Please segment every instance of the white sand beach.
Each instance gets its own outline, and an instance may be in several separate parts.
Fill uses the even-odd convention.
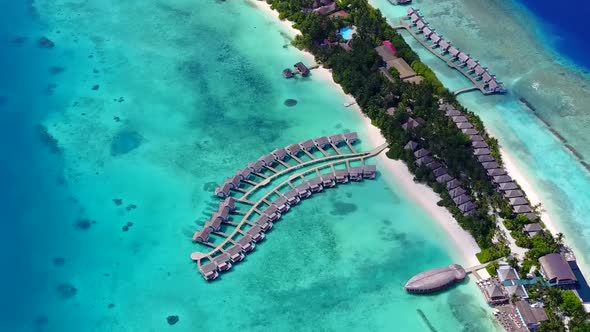
[[[390,159],[383,153],[378,157],[386,169],[380,168],[389,175],[384,177],[390,186],[397,186],[401,185],[410,198],[420,204],[439,224],[446,232],[457,250],[457,256],[461,259],[460,263],[466,266],[470,266],[479,264],[475,254],[481,250],[471,235],[460,227],[448,210],[435,204],[441,199],[430,187],[413,181],[414,177],[403,162]],[[359,120],[363,122],[367,136],[372,146],[381,145],[385,140],[378,128],[372,125],[369,118],[364,115],[358,105],[350,106],[351,111],[357,112]],[[353,97],[345,94],[341,86],[334,82],[331,71],[321,66],[312,70],[312,78],[330,83],[337,92],[343,95],[343,103],[354,101]],[[273,10],[270,5],[263,1],[250,1],[255,5],[277,21],[293,37],[301,32],[294,28],[288,20],[280,20],[277,12]],[[308,61],[315,61],[312,53],[301,51]]]

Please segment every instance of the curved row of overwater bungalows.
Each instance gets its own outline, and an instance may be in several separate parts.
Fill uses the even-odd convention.
[[[471,76],[482,82],[487,93],[501,93],[505,92],[501,82],[497,81],[495,75],[490,74],[487,68],[480,65],[479,61],[474,59],[468,54],[456,47],[451,45],[451,42],[444,39],[442,35],[437,34],[435,30],[425,21],[423,16],[415,9],[410,6],[407,10],[407,18],[418,31],[424,36],[425,40],[429,40],[434,48],[438,48],[441,55],[449,56],[449,61],[456,63],[465,76]]]
[[[490,179],[495,185],[496,189],[507,199],[515,214],[522,214],[526,216],[531,220],[537,219],[523,191],[518,186],[514,180],[508,175],[506,170],[501,166],[491,154],[490,148],[485,141],[483,136],[474,127],[463,113],[457,110],[451,104],[442,104],[439,108],[466,135],[470,138],[474,155],[485,170]]]
[[[309,152],[314,149],[318,149],[322,151],[327,148],[332,147],[339,154],[338,146],[345,143],[350,146],[358,140],[358,136],[356,132],[347,132],[349,133],[331,135],[307,140],[282,148],[276,149],[269,154],[261,157],[257,160],[248,164],[245,168],[237,171],[235,175],[229,178],[221,185],[216,188],[214,192],[217,197],[224,198],[230,195],[231,190],[238,190],[242,182],[253,180],[256,178],[263,179],[266,177],[260,172],[264,169],[272,169],[274,165],[278,164],[287,165],[283,162],[289,157],[299,163],[303,162],[297,157],[303,154],[310,156]]]
[[[195,232],[192,238],[194,242],[198,242],[214,248],[211,252],[205,255],[201,253],[193,253],[192,258],[199,263],[199,270],[205,279],[210,281],[217,278],[220,272],[228,271],[235,263],[242,261],[247,253],[253,250],[258,242],[264,240],[266,232],[271,230],[274,222],[278,221],[291,207],[297,204],[303,199],[309,198],[312,194],[320,192],[325,188],[330,188],[338,184],[344,184],[350,181],[360,181],[364,179],[374,179],[376,174],[376,165],[364,165],[359,167],[348,167],[344,169],[336,169],[329,173],[323,173],[316,177],[304,180],[301,184],[296,185],[286,192],[282,193],[263,210],[256,220],[252,221],[244,219],[237,223],[230,219],[230,215],[236,212],[235,198],[229,196],[219,204],[219,208],[205,224],[202,229]],[[209,241],[212,234],[228,238],[230,246],[226,248],[218,247]],[[223,224],[235,226],[238,231],[232,235],[241,235],[238,240],[220,231]],[[206,257],[210,261],[203,265],[199,262]],[[242,229],[243,226],[249,226],[246,230]]]

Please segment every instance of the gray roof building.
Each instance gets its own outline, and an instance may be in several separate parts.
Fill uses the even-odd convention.
[[[512,181],[512,182],[501,183],[499,186],[500,190],[505,191],[518,189],[518,187],[515,182]]]
[[[418,274],[411,278],[404,286],[405,290],[411,293],[428,293],[438,291],[464,279],[466,275],[466,273],[462,266],[455,264],[445,267],[432,269]]]
[[[520,278],[516,270],[510,266],[507,265],[503,265],[498,267],[497,271],[498,279],[502,282],[503,282],[507,280],[519,280]]]
[[[426,164],[426,166],[432,170],[435,170],[443,166],[442,165],[439,161],[434,160],[430,163]]]
[[[457,128],[462,129],[468,129],[473,128],[472,124],[469,122],[459,122],[461,123],[456,123]]]
[[[262,156],[262,157],[258,159],[266,166],[272,166],[275,162],[275,157],[271,154],[267,154],[269,155]]]
[[[298,145],[300,144],[292,144],[288,146],[287,145],[286,150],[289,154],[297,156],[296,155],[301,151],[301,147]]]
[[[510,176],[506,175],[501,175],[503,176],[497,176],[493,178],[493,181],[498,184],[509,182],[512,182],[512,178]]]
[[[336,134],[328,137],[328,138],[330,142],[331,143],[337,146],[338,145],[343,142],[344,142],[344,136],[341,134]]]
[[[348,169],[349,177],[350,179],[354,181],[358,181],[362,180],[362,168],[360,167],[351,167]]]
[[[450,181],[454,179],[453,177],[448,174],[444,174],[436,178],[436,180],[438,183],[445,184]]]
[[[281,160],[285,159],[285,158],[287,154],[286,150],[283,148],[279,148],[281,149],[275,149],[272,153],[272,154],[277,160]]]
[[[524,193],[520,190],[508,190],[504,192],[504,196],[509,199],[512,198],[520,197],[524,196]]]
[[[489,169],[499,168],[500,166],[497,162],[493,161],[494,162],[483,162],[482,165],[486,170]]]
[[[484,141],[472,141],[472,147],[476,149],[487,148],[489,148],[488,144]]]
[[[251,174],[252,174],[252,169],[251,169],[247,167],[243,169],[237,171],[236,175],[240,177],[242,181],[243,180],[247,180],[249,179]]]
[[[513,211],[518,214],[523,213],[527,213],[532,212],[532,211],[531,207],[527,204],[528,205],[521,205],[513,206]]]
[[[514,198],[510,198],[509,200],[509,204],[513,206],[521,205],[525,205],[528,204],[528,200],[523,197],[518,197]]]
[[[460,181],[456,179],[454,179],[446,183],[447,190],[451,190],[456,188],[460,186]]]
[[[446,111],[445,115],[449,117],[455,116],[459,116],[464,115],[461,112],[455,109],[451,109]]]
[[[330,143],[327,137],[323,136],[324,137],[320,137],[313,140],[315,145],[320,148],[322,148],[330,144]]]
[[[415,161],[415,164],[420,167],[430,163],[434,160],[433,159],[431,156],[427,155],[426,156],[419,158]]]
[[[299,147],[300,146],[302,150],[309,151],[315,147],[315,146],[314,142],[310,139],[299,143]]]
[[[477,156],[483,155],[487,155],[491,154],[491,151],[487,148],[483,148],[479,149],[475,149],[474,151],[474,155]]]
[[[473,142],[480,141],[484,141],[483,137],[480,135],[470,135],[469,139]]]
[[[252,242],[253,240],[251,236],[247,234],[244,234],[237,242],[237,243],[245,252],[249,252],[253,250],[255,247],[255,246]]]
[[[474,135],[478,134],[478,131],[476,129],[472,128],[467,128],[469,129],[461,129],[462,132],[467,135]]]
[[[418,143],[417,143],[413,141],[409,141],[404,147],[405,150],[409,150],[413,151],[418,147]]]
[[[374,179],[376,174],[376,165],[364,165],[362,168],[363,176],[364,178],[369,179]]]
[[[448,169],[447,171],[446,167],[440,167],[440,168],[433,170],[433,175],[437,178],[444,175],[448,173]]]
[[[453,197],[453,199],[466,193],[466,191],[461,187],[457,187],[449,191],[449,194],[452,199]]]
[[[344,133],[344,138],[347,142],[351,144],[355,143],[358,139],[358,136],[356,132],[350,132],[348,133]]]
[[[559,286],[575,285],[577,281],[575,274],[566,260],[563,256],[557,253],[552,253],[539,258],[540,270],[546,280]]]
[[[421,158],[425,156],[430,155],[430,152],[427,150],[423,148],[420,149],[414,152],[414,156],[417,158]]]
[[[260,171],[264,165],[263,165],[262,161],[258,160],[256,162],[252,162],[248,164],[248,168],[250,168],[253,172],[257,173],[260,172]]]
[[[459,116],[454,116],[452,117],[452,121],[456,123],[468,122],[468,120],[465,116],[461,115],[457,115]]]
[[[461,195],[453,198],[453,200],[457,206],[461,205],[470,201],[470,197],[468,195],[464,194]]]
[[[458,206],[459,210],[464,214],[468,214],[476,209],[476,205],[473,202],[469,201]]]
[[[486,162],[495,161],[495,159],[490,155],[479,155],[481,156],[477,156],[477,158],[480,163],[482,162]]]
[[[537,223],[532,223],[530,224],[526,224],[523,229],[523,233],[529,236],[530,237],[532,237],[536,235],[543,230],[541,224]]]
[[[506,175],[507,173],[507,171],[505,169],[501,168],[497,168],[495,169],[488,169],[487,171],[487,175],[492,177],[497,176]]]
[[[516,310],[518,315],[522,322],[529,330],[533,331],[540,326],[541,322],[546,321],[549,319],[543,307],[533,307],[525,300],[521,300],[516,302]]]

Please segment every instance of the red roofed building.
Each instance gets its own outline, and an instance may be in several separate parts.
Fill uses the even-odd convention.
[[[349,16],[349,14],[343,10],[339,10],[339,11],[333,13],[328,16],[331,17],[340,17],[345,18]]]
[[[393,45],[389,40],[386,40],[381,43],[394,55],[398,54],[396,49]]]

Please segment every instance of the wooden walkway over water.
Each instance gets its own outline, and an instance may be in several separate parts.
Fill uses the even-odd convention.
[[[468,79],[470,80],[473,85],[453,92],[456,95],[470,91],[479,90],[482,94],[487,95],[502,93],[499,91],[493,91],[486,89],[486,83],[477,79],[469,73],[468,69],[448,58],[439,52],[437,52],[435,45],[431,45],[422,38],[419,35],[406,20],[405,16],[399,19],[401,25],[393,26],[396,29],[404,29],[423,46],[436,56],[443,61],[450,67],[456,70]]]
[[[244,194],[234,200],[248,206],[247,210],[237,210],[232,213],[241,217],[237,222],[225,220],[224,224],[233,226],[231,232],[212,231],[211,233],[224,238],[220,243],[213,243],[208,241],[200,242],[212,249],[207,252],[193,252],[191,257],[197,264],[200,271],[207,280],[211,280],[217,278],[217,272],[227,270],[231,265],[228,258],[225,263],[227,268],[222,270],[211,266],[216,264],[216,258],[223,254],[227,254],[229,246],[235,246],[240,238],[245,235],[247,230],[258,225],[249,218],[256,214],[261,216],[265,215],[266,209],[272,207],[271,196],[285,197],[281,189],[293,190],[297,186],[296,182],[301,180],[306,181],[312,178],[333,174],[335,178],[334,183],[348,183],[348,173],[351,162],[359,162],[362,166],[356,168],[361,170],[360,178],[353,179],[351,174],[350,181],[359,181],[366,177],[362,170],[365,168],[365,160],[374,157],[387,148],[387,142],[367,152],[356,152],[351,143],[346,144],[352,153],[342,154],[336,145],[330,146],[337,151],[337,155],[329,155],[319,147],[316,148],[325,156],[321,158],[313,158],[309,161],[304,162],[300,160],[298,164],[286,168],[280,171],[276,171],[270,176],[264,177],[262,181],[257,183],[252,182],[253,187],[246,190],[237,190]],[[248,198],[258,190],[271,184],[273,180],[290,173],[293,172],[287,179],[278,184],[274,184],[271,189],[258,199],[252,200]],[[346,181],[340,182],[336,177],[338,169],[345,169],[347,172]],[[297,201],[294,205],[301,199],[311,196],[313,188],[307,196],[297,197]],[[214,276],[210,278],[205,274],[215,272]],[[311,167],[302,171],[296,172],[305,167]],[[323,186],[315,192],[323,191]],[[278,217],[274,221],[280,218],[281,214],[277,212]],[[286,203],[288,209],[291,205]],[[202,263],[207,260],[207,264]]]

